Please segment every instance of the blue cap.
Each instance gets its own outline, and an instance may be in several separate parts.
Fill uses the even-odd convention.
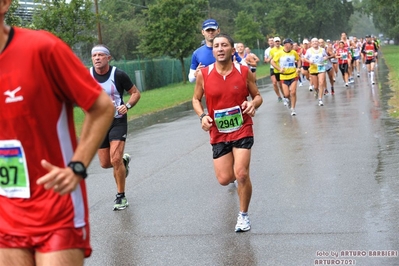
[[[289,38],[285,39],[284,38],[283,44],[284,44],[288,43],[293,44],[293,40]]]
[[[202,29],[205,30],[210,29],[214,29],[214,30],[218,29],[218,22],[217,24],[216,20],[212,19],[207,19],[209,20],[205,20],[202,25]]]

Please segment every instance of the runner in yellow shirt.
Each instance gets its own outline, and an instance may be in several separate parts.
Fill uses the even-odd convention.
[[[298,77],[301,67],[301,61],[299,56],[297,52],[292,49],[293,45],[293,41],[288,38],[283,41],[283,49],[275,53],[272,58],[271,63],[276,71],[280,72],[280,78],[283,91],[284,99],[286,102],[286,106],[291,109],[291,115],[294,116],[296,115],[295,107],[296,105],[296,92]]]

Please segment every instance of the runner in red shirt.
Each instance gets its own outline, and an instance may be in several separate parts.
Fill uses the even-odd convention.
[[[365,64],[372,84],[375,84],[374,77],[374,70],[377,54],[378,56],[378,49],[376,45],[371,39],[371,35],[367,35],[366,37],[366,41],[363,45],[361,51],[364,56],[365,60]]]
[[[220,34],[213,39],[213,54],[216,60],[214,64],[202,69],[197,78],[193,98],[193,108],[199,116],[203,130],[210,132],[210,142],[213,148],[213,159],[216,176],[221,185],[227,185],[236,181],[238,185],[238,193],[240,204],[240,210],[235,228],[235,232],[249,231],[251,225],[249,219],[248,210],[252,192],[252,186],[249,174],[249,168],[253,139],[252,118],[255,114],[255,110],[263,103],[253,76],[246,66],[235,64],[230,60],[235,51],[233,41],[228,35]],[[201,101],[204,94],[208,113],[205,113]],[[252,102],[246,99],[251,94]]]
[[[345,44],[344,41],[341,40],[339,43],[339,47],[336,52],[336,56],[334,57],[338,58],[338,60],[339,68],[342,74],[345,84],[346,87],[348,87],[348,79],[349,77],[348,66],[349,68],[348,63],[351,59],[351,55],[347,48],[345,48]]]
[[[5,13],[12,0],[0,0],[0,111],[0,198],[0,265],[83,265],[83,259],[91,254],[86,188],[84,179],[87,175],[86,170],[106,132],[112,120],[114,108],[108,96],[94,80],[85,67],[66,44],[54,36],[44,31],[35,31],[11,27],[4,24]],[[81,106],[87,113],[78,145],[74,128],[73,113],[74,104]]]

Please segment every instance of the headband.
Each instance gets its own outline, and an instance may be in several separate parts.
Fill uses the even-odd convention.
[[[94,53],[99,53],[97,52],[103,53],[107,55],[110,55],[110,52],[106,47],[102,46],[95,46],[97,47],[93,47],[91,52],[92,56]]]

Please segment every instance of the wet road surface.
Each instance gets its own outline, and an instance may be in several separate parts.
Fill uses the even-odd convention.
[[[297,116],[292,118],[288,109],[279,103],[268,80],[260,88],[264,101],[254,118],[255,144],[252,150],[251,174],[253,194],[249,212],[253,228],[247,233],[235,233],[234,228],[238,211],[238,199],[234,185],[223,187],[218,184],[214,175],[208,132],[203,132],[190,103],[169,112],[131,122],[126,149],[132,156],[126,192],[130,205],[125,211],[112,212],[116,189],[111,170],[101,169],[96,158],[90,166],[88,183],[93,254],[84,265],[246,265],[330,265],[339,263],[343,265],[399,265],[399,207],[398,155],[399,151],[398,122],[387,116],[387,102],[391,93],[386,82],[387,69],[380,63],[374,87],[369,83],[365,69],[349,88],[344,87],[340,73],[335,87],[336,95],[324,97],[324,106],[319,108],[307,81],[298,89]],[[390,253],[378,253],[372,251],[394,251]]]

